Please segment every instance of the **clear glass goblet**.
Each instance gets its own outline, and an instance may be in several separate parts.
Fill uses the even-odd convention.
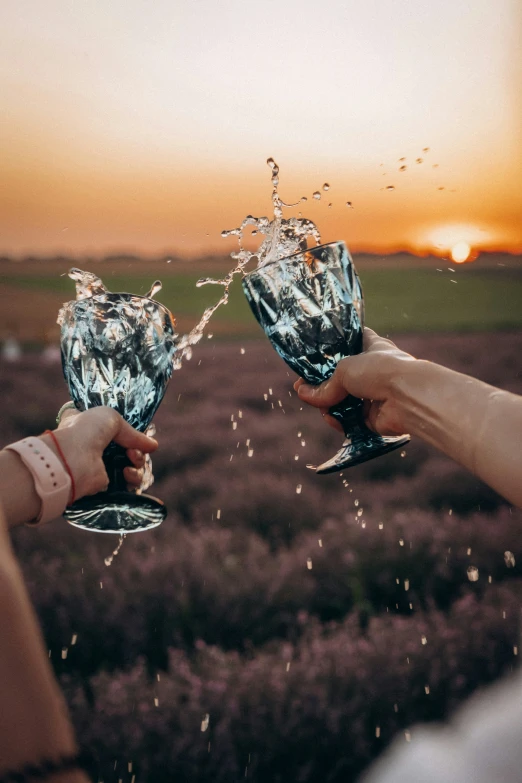
[[[335,242],[300,251],[288,257],[263,264],[243,278],[243,289],[254,314],[275,349],[292,370],[311,384],[319,384],[330,377],[341,359],[361,352],[364,320],[363,295],[359,279],[349,252],[344,242]],[[330,409],[329,413],[344,427],[345,439],[341,448],[332,458],[317,467],[316,472],[322,474],[336,472],[390,452],[406,444],[410,439],[408,435],[394,436],[381,436],[367,427],[364,421],[362,400],[350,396]]]

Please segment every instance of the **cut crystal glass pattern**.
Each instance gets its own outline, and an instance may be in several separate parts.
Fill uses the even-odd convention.
[[[308,249],[283,259],[264,264],[243,278],[243,289],[255,316],[278,353],[293,370],[311,384],[319,384],[330,377],[341,359],[361,352],[364,316],[363,298],[360,283],[347,247],[342,241]],[[342,424],[346,437],[342,447],[332,458],[317,468],[318,473],[335,472],[391,451],[408,442],[409,436],[383,437],[365,427],[361,400],[348,396],[345,400],[329,409],[329,413]]]
[[[107,293],[67,303],[61,311],[63,371],[73,400],[79,410],[104,405],[114,408],[136,429],[145,431],[160,403],[173,370],[173,359],[176,348],[176,337],[170,313],[159,303],[147,298],[118,293]]]

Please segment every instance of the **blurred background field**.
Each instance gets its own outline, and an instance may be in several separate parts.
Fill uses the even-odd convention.
[[[278,163],[285,218],[302,216],[315,222],[324,242],[346,238],[363,281],[368,325],[398,341],[401,348],[522,393],[522,194],[520,4],[511,0],[396,0],[385,2],[292,0],[167,2],[6,0],[0,4],[0,145],[0,444],[50,428],[67,394],[61,372],[56,317],[61,304],[75,295],[69,266],[95,271],[110,289],[145,293],[157,277],[164,282],[158,298],[172,310],[185,334],[221,293],[215,286],[195,288],[196,279],[228,272],[237,237],[222,235],[248,215],[272,214],[270,156]],[[20,529],[13,537],[55,669],[66,692],[80,742],[94,752],[93,780],[108,783],[351,783],[390,742],[415,742],[418,722],[443,719],[473,691],[514,668],[519,660],[522,583],[522,515],[473,477],[421,443],[335,476],[319,477],[305,467],[330,457],[341,441],[316,412],[302,407],[291,389],[293,379],[250,315],[236,279],[228,305],[217,312],[190,362],[174,375],[156,418],[160,448],[154,459],[155,493],[167,502],[170,515],[160,529],[128,537],[111,566],[104,565],[118,541],[55,523],[42,530]]]
[[[95,752],[95,778],[110,783],[170,783],[175,780],[330,783],[352,780],[392,741],[414,741],[417,723],[442,719],[474,690],[513,670],[518,663],[522,588],[522,515],[475,478],[421,442],[338,475],[319,477],[305,466],[325,460],[338,448],[340,438],[315,411],[302,407],[292,389],[293,377],[258,330],[236,284],[234,294],[188,362],[173,377],[156,418],[160,448],[154,458],[154,493],[166,501],[170,513],[160,529],[128,537],[111,566],[104,564],[119,539],[76,530],[59,521],[41,530],[17,530],[14,541],[43,629],[51,661],[64,686],[80,739]],[[371,324],[417,356],[435,360],[515,392],[522,393],[519,259],[499,256],[481,264],[449,269],[451,262],[358,258]],[[73,283],[64,275],[71,261],[24,264],[2,263],[2,326],[21,341],[22,355],[16,360],[0,359],[1,441],[5,443],[52,426],[57,409],[67,397],[57,353],[44,348],[56,344],[56,308],[73,293]],[[145,293],[156,276],[165,282],[160,297],[178,316],[184,330],[219,293],[217,288],[194,289],[195,279],[225,270],[224,261],[182,262],[91,264],[111,288]]]
[[[441,258],[420,259],[404,254],[392,258],[356,255],[355,259],[365,294],[367,324],[380,333],[441,331],[448,332],[516,329],[522,325],[522,257],[503,254],[486,254],[473,264],[460,265]],[[58,340],[56,314],[62,302],[75,296],[74,283],[66,275],[72,263],[65,259],[53,261],[0,262],[0,297],[9,304],[0,311],[0,340],[10,336],[31,345]],[[110,290],[145,294],[155,278],[161,279],[164,288],[156,297],[172,310],[182,332],[187,331],[196,323],[205,308],[218,299],[221,289],[214,286],[196,287],[197,280],[202,277],[221,278],[230,268],[230,259],[216,258],[188,261],[179,260],[86,262],[82,267],[100,276]],[[230,302],[215,313],[210,330],[218,340],[259,338],[260,330],[252,317],[238,279],[232,284]]]

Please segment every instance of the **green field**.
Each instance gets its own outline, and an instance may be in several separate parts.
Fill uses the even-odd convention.
[[[440,331],[503,330],[522,327],[522,272],[518,269],[504,270],[459,268],[452,272],[443,266],[443,270],[411,268],[362,269],[360,274],[365,296],[367,325],[382,333],[422,331]],[[177,315],[196,321],[206,306],[216,301],[222,289],[216,286],[194,287],[199,275],[196,267],[195,272],[163,275],[163,290],[156,296]],[[228,337],[251,337],[259,334],[241,289],[240,283],[237,279],[233,284],[229,303],[215,314],[214,322],[228,326],[224,333]],[[11,291],[15,289],[22,297],[24,291],[61,294],[64,301],[71,298],[74,291],[74,284],[67,276],[22,274],[19,267],[14,274],[0,275],[0,283],[8,284]],[[149,273],[122,272],[121,268],[117,270],[104,270],[103,277],[108,287],[114,291],[121,290],[144,294],[150,287],[153,276]]]

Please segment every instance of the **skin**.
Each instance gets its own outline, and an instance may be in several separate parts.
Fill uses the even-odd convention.
[[[157,448],[157,442],[132,428],[116,411],[105,407],[97,407],[84,412],[66,411],[58,428],[54,432],[74,476],[76,488],[76,498],[94,494],[107,488],[108,480],[102,459],[103,450],[112,440],[126,448],[128,457],[134,465],[124,469],[124,475],[130,489],[140,487],[143,475],[144,454],[151,453]],[[38,516],[40,504],[30,473],[15,453],[8,451],[0,451],[0,497],[8,526],[13,527],[31,521]],[[59,457],[53,439],[48,435],[42,435],[42,440]],[[13,485],[19,489],[16,493],[12,492]]]
[[[370,329],[364,329],[364,353],[340,361],[333,375],[323,384],[313,387],[299,379],[294,386],[301,400],[319,408],[327,423],[339,430],[340,424],[328,414],[328,408],[351,394],[364,400],[366,423],[373,430],[383,435],[411,434],[434,446],[471,471],[514,505],[522,506],[522,397],[496,388],[470,377],[430,362],[416,359]]]
[[[40,501],[35,491],[31,474],[14,452],[0,451],[0,498],[3,505],[0,509],[0,614],[2,629],[2,642],[0,646],[0,689],[2,704],[0,712],[0,774],[48,758],[55,758],[77,751],[77,746],[65,703],[49,663],[47,651],[17,562],[12,550],[8,533],[9,528],[34,520],[39,513]],[[103,450],[112,440],[125,447],[134,467],[125,469],[125,476],[130,487],[140,486],[145,454],[155,451],[158,445],[155,440],[137,432],[114,411],[107,408],[96,408],[83,413],[69,412],[54,432],[75,479],[77,497],[93,494],[106,488],[108,481],[102,459]],[[48,783],[88,783],[88,777],[80,770],[47,777]],[[43,440],[56,453],[52,438],[43,435]]]

